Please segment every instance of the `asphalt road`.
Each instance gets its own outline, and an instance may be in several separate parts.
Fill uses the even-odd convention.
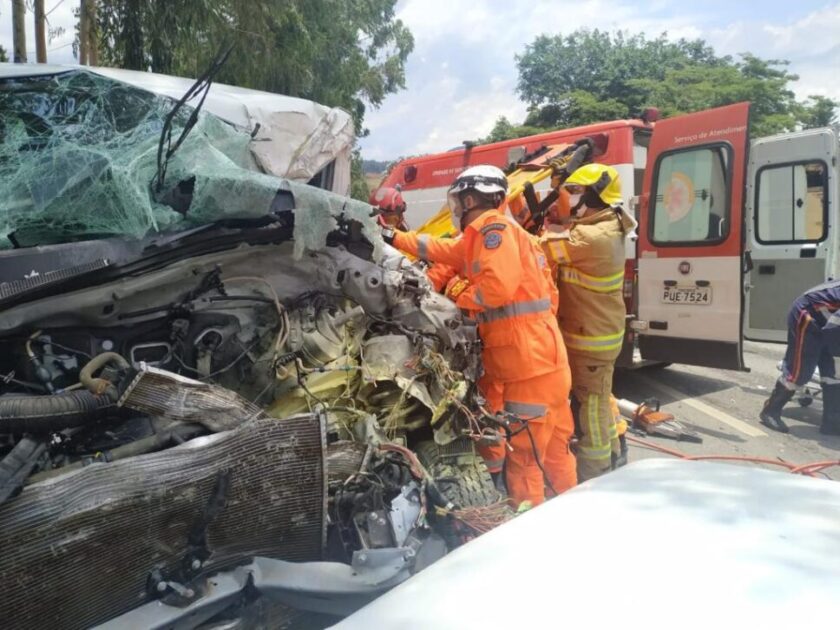
[[[643,368],[631,371],[621,371],[616,374],[614,392],[618,397],[638,402],[653,396],[662,402],[662,409],[674,414],[677,419],[703,437],[703,444],[694,444],[659,438],[644,438],[663,446],[693,455],[721,455],[752,456],[801,464],[817,461],[840,459],[840,437],[824,436],[818,432],[822,411],[822,400],[815,400],[809,407],[802,407],[794,400],[784,409],[783,416],[791,430],[789,434],[778,434],[758,423],[758,414],[779,374],[777,366],[784,353],[784,345],[747,342],[745,346],[745,361],[751,372],[737,372],[673,364],[666,368]],[[631,444],[630,460],[652,457],[668,457]],[[825,471],[830,478],[840,481],[840,467]]]

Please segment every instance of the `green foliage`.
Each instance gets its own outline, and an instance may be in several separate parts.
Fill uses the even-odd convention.
[[[364,175],[363,162],[360,151],[357,147],[353,153],[351,160],[351,178],[350,197],[367,203],[371,193]]]
[[[386,161],[363,159],[362,162],[362,169],[364,174],[377,174],[384,173],[390,164],[390,161]]]
[[[802,106],[800,118],[805,129],[830,126],[837,123],[837,110],[840,106],[840,102],[824,96],[812,95],[808,99]]]
[[[514,125],[505,117],[503,116],[498,118],[493,128],[488,136],[478,141],[481,143],[492,143],[527,136],[534,135],[546,131],[545,127],[537,126],[526,121],[526,124],[520,125]]]
[[[796,75],[789,74],[785,69],[787,62],[776,60],[762,60],[745,53],[741,61],[722,66],[689,66],[683,69],[666,71],[663,80],[637,79],[629,81],[631,88],[647,94],[651,103],[659,106],[663,114],[668,116],[681,114],[743,101],[751,101],[752,135],[761,136],[795,130],[797,123],[798,108],[793,92],[787,88],[787,84],[798,79]]]
[[[174,0],[150,2],[143,0],[103,0],[98,11],[98,32],[101,39],[101,61],[106,65],[188,76],[200,75],[223,44],[234,44],[234,52],[217,80],[246,87],[306,98],[329,105],[342,107],[353,114],[359,135],[367,135],[362,125],[367,105],[379,106],[387,95],[404,87],[404,69],[406,60],[413,47],[413,37],[403,23],[394,17],[396,0],[234,0]]]
[[[626,81],[630,78],[664,79],[665,70],[682,68],[690,64],[721,65],[729,58],[716,58],[712,49],[701,40],[689,41],[682,39],[676,42],[669,41],[664,33],[654,40],[649,40],[643,35],[630,35],[620,32],[613,34],[597,30],[581,29],[567,36],[540,36],[526,48],[525,53],[516,57],[519,73],[518,91],[526,102],[533,107],[562,102],[566,94],[578,91],[589,92],[599,99],[617,98],[627,103],[631,109],[640,107],[645,101],[644,95],[629,89]]]
[[[832,104],[816,100],[808,106],[797,103],[788,85],[799,78],[787,71],[787,61],[761,59],[748,53],[741,54],[737,60],[729,56],[718,56],[702,39],[669,41],[664,33],[653,40],[641,35],[580,30],[570,35],[540,36],[516,58],[519,72],[518,92],[531,108],[524,125],[546,129],[578,126],[601,121],[636,116],[647,106],[657,106],[666,117],[743,101],[751,101],[752,134],[759,136],[793,130],[798,126],[815,124],[833,113]],[[498,135],[510,130],[501,127]]]
[[[5,50],[1,45],[0,47],[0,62],[7,62],[8,58]]]

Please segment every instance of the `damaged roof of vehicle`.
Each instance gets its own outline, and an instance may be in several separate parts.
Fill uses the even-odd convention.
[[[212,83],[202,109],[234,125],[250,134],[256,132],[253,151],[258,154],[261,166],[267,172],[283,177],[308,180],[340,152],[349,152],[354,140],[354,131],[352,117],[341,108],[329,107],[304,99],[217,83]],[[178,101],[194,83],[193,79],[148,72],[100,67],[40,64],[0,63],[0,80],[47,76],[76,71],[90,72],[162,96]]]
[[[0,128],[0,249],[118,236],[141,238],[150,233],[178,230],[231,218],[258,218],[270,213],[279,189],[296,188],[295,197],[311,197],[314,193],[287,180],[306,181],[337,157],[344,157],[333,176],[345,179],[352,139],[352,123],[347,113],[297,99],[210,84],[202,109],[196,117],[191,106],[177,107],[171,96],[190,89],[190,80],[121,71],[47,67],[26,71],[9,64],[0,64],[0,106],[5,112]],[[351,207],[355,203],[342,198],[329,204]]]

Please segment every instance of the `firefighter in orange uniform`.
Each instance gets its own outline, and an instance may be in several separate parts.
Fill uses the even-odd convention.
[[[592,163],[577,168],[562,185],[568,193],[571,216],[559,231],[547,230],[540,239],[543,250],[551,262],[558,266],[558,287],[561,307],[559,321],[568,353],[572,376],[572,390],[576,403],[578,424],[581,437],[577,453],[578,477],[581,482],[607,472],[622,454],[611,399],[614,364],[622,348],[625,331],[626,310],[622,294],[625,265],[625,238],[636,228],[636,221],[623,210],[619,176],[613,167]]]
[[[456,298],[456,305],[475,314],[484,346],[483,360],[485,373],[482,383],[492,411],[503,410],[515,420],[505,467],[508,492],[515,503],[529,501],[536,506],[545,499],[545,482],[542,466],[554,491],[561,492],[576,484],[575,460],[568,446],[574,427],[568,400],[571,382],[565,348],[555,317],[556,291],[545,272],[546,260],[533,238],[516,223],[500,212],[508,187],[503,171],[493,166],[475,166],[460,174],[449,191],[449,207],[453,214],[453,223],[463,231],[460,239],[435,239],[425,235],[384,230],[385,239],[398,248],[426,261],[445,264],[458,269],[470,285]]]

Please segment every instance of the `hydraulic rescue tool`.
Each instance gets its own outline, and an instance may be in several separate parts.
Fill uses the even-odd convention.
[[[693,443],[702,443],[702,437],[676,420],[672,414],[660,410],[660,403],[655,399],[649,399],[640,404],[624,399],[619,399],[617,402],[621,415],[632,421],[632,427],[649,435],[668,438]]]

